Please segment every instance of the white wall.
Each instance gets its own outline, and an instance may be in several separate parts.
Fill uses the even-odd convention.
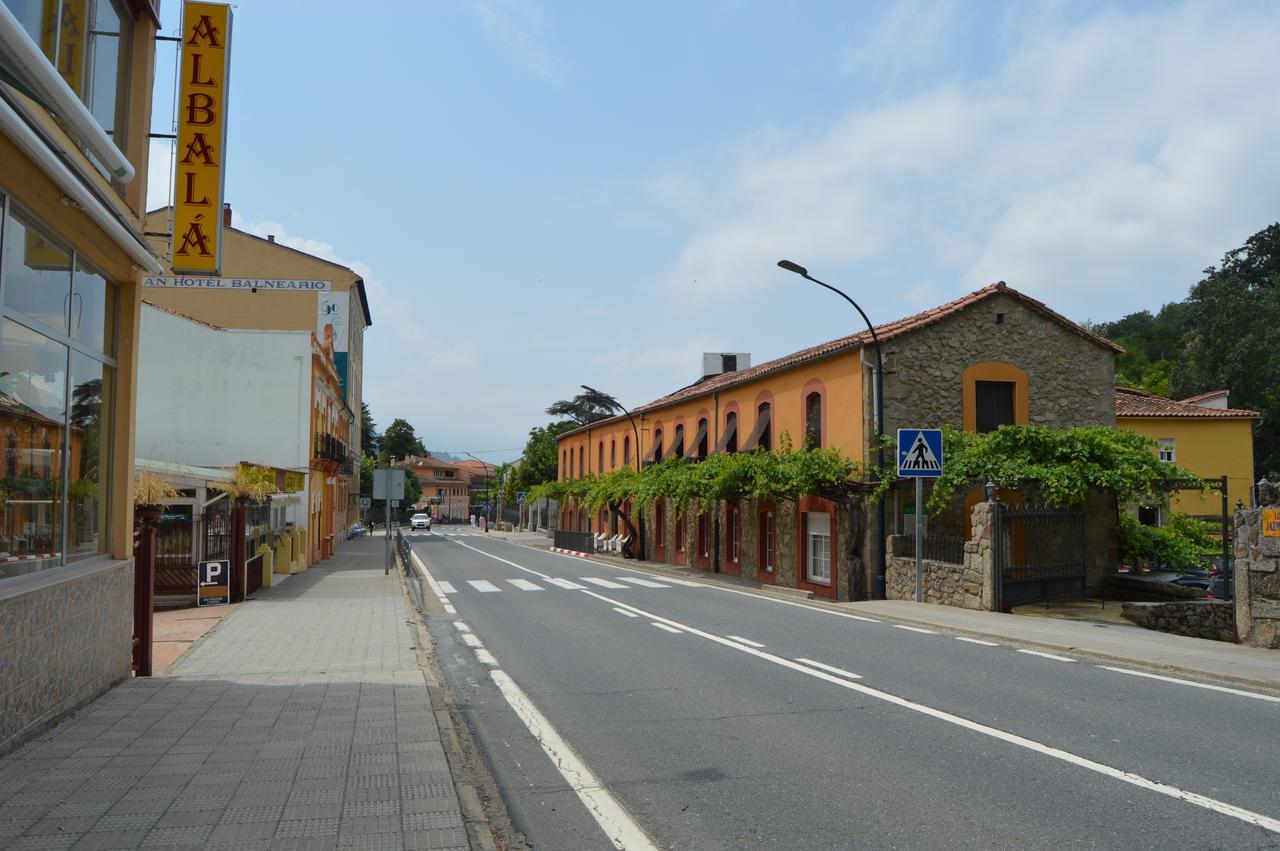
[[[136,455],[151,460],[224,468],[244,461],[303,470],[309,465],[311,355],[310,332],[219,330],[145,304],[142,308],[139,350]]]

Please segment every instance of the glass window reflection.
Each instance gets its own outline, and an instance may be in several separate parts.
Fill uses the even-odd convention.
[[[6,319],[0,326],[0,429],[4,450],[3,475],[0,479],[0,559],[16,556],[23,560],[0,562],[0,579],[61,564],[62,534],[63,446],[67,391],[67,348]]]
[[[63,333],[67,333],[71,275],[71,255],[62,245],[29,222],[20,214],[11,214],[5,222],[3,246],[0,250],[0,261],[3,265],[5,307],[17,310],[29,317]]]
[[[110,356],[115,356],[115,328],[117,287],[99,274],[78,260],[74,278],[70,315],[71,335],[74,339]]]
[[[75,561],[108,552],[108,526],[107,512],[109,502],[111,433],[108,413],[112,410],[113,370],[77,352],[72,352],[71,408],[67,436],[69,452],[68,479],[69,502],[68,507],[67,562]]]

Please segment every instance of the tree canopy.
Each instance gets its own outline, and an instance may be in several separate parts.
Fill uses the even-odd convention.
[[[379,451],[384,453],[393,458],[403,458],[409,455],[424,456],[428,453],[422,442],[416,435],[412,426],[404,419],[396,418],[389,425],[379,440]]]
[[[557,440],[558,436],[577,427],[575,422],[562,421],[531,429],[514,477],[519,490],[528,490],[535,486],[544,482],[552,481],[557,477],[558,461]]]
[[[366,457],[376,456],[378,452],[378,436],[376,430],[376,426],[367,403],[361,402],[361,452]]]
[[[622,408],[614,397],[596,390],[585,389],[570,400],[561,400],[553,403],[545,410],[548,415],[560,417],[568,417],[578,425],[582,425],[608,418]]]

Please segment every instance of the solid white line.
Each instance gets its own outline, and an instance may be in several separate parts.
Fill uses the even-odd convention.
[[[470,628],[465,622],[461,621],[455,621],[453,625],[457,631],[462,632],[471,632]]]
[[[511,561],[484,551],[476,547],[457,541],[452,541],[455,545],[471,550],[484,556],[503,563],[545,580],[550,580],[549,576],[540,572],[523,566]]]
[[[805,658],[797,657],[796,661],[849,679],[855,680],[862,679],[862,676],[837,667],[828,665],[817,661]]]
[[[725,637],[733,640],[751,647],[757,648],[761,648],[765,646],[764,644],[742,637],[733,635],[729,635]]]
[[[621,581],[648,588],[667,588],[671,586],[645,579],[633,577],[618,577]]]
[[[900,624],[893,624],[894,628],[926,634],[937,634],[935,631],[923,628]]]
[[[569,590],[583,590],[586,586],[564,579],[553,577],[549,577],[545,580],[561,588]]]
[[[495,657],[487,649],[481,648],[475,648],[474,654],[480,663],[493,667],[497,667],[498,663]]]
[[[1221,692],[1269,702],[1280,703],[1280,697],[1228,687],[1198,682],[1134,670],[1102,665],[1098,665],[1099,668],[1124,674]]]
[[[507,579],[506,581],[515,587],[521,590],[532,591],[538,591],[545,590],[544,588],[528,580],[522,579]]]
[[[629,586],[609,580],[595,577],[582,577],[583,581],[591,583],[601,587],[612,589],[624,589],[629,587]]]
[[[440,581],[436,583],[442,594],[446,595],[451,594],[456,594],[457,592],[455,587],[449,581]]]
[[[633,618],[639,617],[634,613],[629,611],[618,607],[613,607],[613,610],[628,617]]]
[[[657,849],[602,783],[561,737],[549,721],[506,673],[500,670],[492,670],[491,676],[500,691],[593,817],[617,850],[626,851],[633,849]]]
[[[984,646],[995,647],[1001,646],[998,643],[979,639],[960,636],[955,636],[956,640]]]
[[[1016,652],[1063,662],[1072,662],[1076,661],[1075,659],[1045,652],[1019,648]]]
[[[911,701],[896,695],[814,669],[765,651],[744,646],[725,638],[648,612],[639,608],[588,590],[583,592],[607,603],[627,608],[658,623],[662,622],[691,634],[865,695],[1088,770],[1134,786],[1192,804],[1280,834],[1280,820],[1120,769],[996,728],[941,710]]]
[[[478,648],[483,647],[483,644],[479,637],[472,633],[468,632],[460,635],[460,639],[471,648]]]
[[[654,622],[650,625],[669,632],[678,634],[682,632],[682,630],[675,628],[664,623]]]
[[[485,580],[469,580],[468,583],[479,592],[500,592],[500,588]]]

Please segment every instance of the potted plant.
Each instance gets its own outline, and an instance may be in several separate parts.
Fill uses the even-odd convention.
[[[146,470],[136,470],[131,488],[134,507],[135,521],[155,523],[163,512],[163,503],[180,496],[179,492],[162,479]]]

